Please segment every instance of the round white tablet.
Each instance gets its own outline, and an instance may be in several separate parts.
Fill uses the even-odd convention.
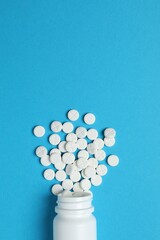
[[[73,172],[77,170],[77,167],[73,164],[69,164],[67,165],[65,170],[67,175],[69,175],[73,173]]]
[[[50,155],[53,153],[57,153],[61,154],[61,151],[59,149],[55,148],[54,148],[50,150]]]
[[[46,169],[48,170],[45,170],[43,174],[45,179],[48,180],[53,180],[55,175],[55,174],[54,170],[50,169]]]
[[[46,155],[47,154],[47,150],[44,146],[40,146],[36,148],[35,152],[38,157],[42,157]]]
[[[46,155],[40,158],[40,162],[43,166],[47,166],[51,165],[50,159],[49,155]]]
[[[94,176],[96,172],[94,167],[92,166],[87,166],[84,171],[85,176],[88,178],[90,178]]]
[[[66,141],[77,142],[77,137],[75,133],[70,133],[66,135]]]
[[[94,156],[95,156],[95,158],[99,161],[103,161],[105,159],[106,155],[105,151],[100,149],[101,150],[97,150]]]
[[[65,147],[68,152],[72,153],[76,151],[77,150],[77,146],[76,143],[72,142],[66,142],[66,143]]]
[[[91,113],[87,113],[84,117],[84,122],[89,125],[90,125],[94,123],[96,118],[95,119],[95,115]]]
[[[66,178],[66,174],[64,170],[58,170],[55,175],[56,179],[59,181],[64,181]]]
[[[108,170],[106,166],[102,164],[100,166],[99,164],[96,170],[97,174],[101,176],[103,176],[107,174]]]
[[[102,181],[102,177],[101,176],[96,174],[95,176],[91,178],[91,181],[92,185],[97,186],[101,185]]]
[[[104,146],[104,141],[100,138],[98,138],[94,140],[94,142],[96,146],[96,147],[98,150],[103,148]]]
[[[74,127],[73,128],[73,124],[69,122],[65,122],[63,125],[63,132],[68,133],[72,132]]]
[[[53,134],[49,136],[49,140],[50,144],[54,145],[58,145],[59,144],[61,139],[59,135],[57,134]]]
[[[95,169],[98,165],[98,163],[97,159],[93,158],[89,158],[87,162],[87,166],[93,166]]]
[[[86,128],[82,127],[78,127],[76,130],[76,134],[78,138],[85,138],[87,134],[87,132]]]
[[[57,195],[63,192],[63,188],[60,184],[56,184],[52,186],[51,190],[54,195]]]
[[[62,153],[66,152],[66,147],[65,149],[66,141],[61,141],[58,146],[59,149]]]
[[[82,177],[84,178],[88,178],[85,174],[85,169],[82,169],[81,174]]]
[[[67,152],[69,153],[64,153],[62,157],[62,161],[66,164],[72,164],[73,163],[75,159],[75,155],[71,153]]]
[[[68,190],[64,190],[62,193],[62,196],[65,197],[71,197],[72,196],[72,192]]]
[[[62,187],[66,190],[71,190],[73,188],[73,184],[72,180],[68,179],[65,179],[62,183]]]
[[[69,120],[74,121],[78,120],[79,116],[79,112],[77,110],[73,109],[69,111],[67,115]]]
[[[87,150],[89,154],[95,154],[97,150],[96,145],[95,143],[91,143],[87,145]]]
[[[76,162],[76,164],[79,169],[83,169],[87,167],[87,159],[83,158],[79,158]]]
[[[108,164],[113,167],[118,165],[119,164],[119,160],[118,156],[114,155],[110,155],[107,160]]]
[[[65,168],[65,164],[61,161],[57,161],[54,165],[57,170],[61,170]]]
[[[81,180],[80,185],[83,190],[89,190],[91,188],[91,184],[90,180],[86,179],[82,179],[84,180]]]
[[[45,128],[42,126],[36,126],[33,130],[33,132],[36,137],[40,137],[44,136],[45,132]]]
[[[83,150],[87,147],[87,141],[84,139],[78,139],[77,143],[77,147],[78,149]]]
[[[70,175],[70,179],[74,182],[78,182],[81,178],[81,174],[77,171],[72,172]]]
[[[106,128],[104,131],[104,136],[107,138],[114,138],[116,136],[116,132],[115,129],[111,128]]]
[[[88,139],[93,140],[95,140],[98,136],[98,131],[95,129],[89,129],[87,133],[87,135]]]
[[[51,130],[54,132],[60,132],[62,129],[62,123],[58,121],[53,121],[51,124]]]
[[[104,138],[104,142],[107,147],[112,147],[115,143],[115,138]]]
[[[83,190],[80,186],[80,184],[81,183],[78,182],[74,183],[73,187],[73,191],[76,192],[83,192]]]
[[[84,158],[88,159],[89,158],[89,154],[86,150],[82,150],[78,152],[78,158]]]
[[[54,164],[57,162],[61,161],[61,155],[58,153],[52,153],[50,156],[50,161],[53,165]]]

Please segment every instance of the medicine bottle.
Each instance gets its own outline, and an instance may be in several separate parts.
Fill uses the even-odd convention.
[[[63,196],[63,194],[58,196],[57,206],[56,206],[55,210],[57,214],[53,222],[53,240],[96,240],[97,238],[96,219],[93,215],[92,212],[93,214],[94,209],[92,205],[92,193],[83,192],[81,193],[75,193],[71,196]]]

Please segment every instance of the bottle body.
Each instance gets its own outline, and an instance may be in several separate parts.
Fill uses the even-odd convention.
[[[68,206],[65,202],[65,206],[62,206],[62,205],[58,208],[57,206],[56,212],[58,213],[53,222],[53,240],[97,240],[97,232],[96,219],[92,213],[93,212],[93,208],[94,207],[87,205],[91,203],[90,197],[89,200],[85,201],[79,197],[78,198],[72,198],[72,201],[70,202],[71,199],[68,198],[69,203]],[[61,200],[63,201],[62,197]]]

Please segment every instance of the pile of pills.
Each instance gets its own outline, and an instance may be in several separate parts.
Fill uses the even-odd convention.
[[[50,127],[53,134],[50,135],[48,139],[50,144],[54,146],[49,153],[46,147],[42,146],[37,147],[35,151],[36,155],[40,158],[40,162],[43,166],[48,167],[44,172],[43,175],[45,179],[50,181],[56,179],[59,183],[53,185],[51,190],[53,194],[57,195],[61,193],[65,196],[70,196],[75,192],[90,191],[91,185],[98,186],[102,183],[102,176],[107,175],[108,169],[106,165],[101,162],[106,161],[109,165],[113,167],[117,166],[119,162],[119,158],[115,155],[106,156],[106,152],[103,150],[104,146],[111,147],[115,144],[115,140],[116,132],[113,128],[106,128],[104,131],[104,137],[102,140],[98,135],[98,131],[93,128],[86,129],[88,128],[82,126],[78,127],[74,130],[73,122],[79,119],[79,112],[76,110],[70,110],[67,114],[67,116],[70,121],[63,123],[57,121],[53,121]],[[86,125],[93,125],[96,119],[95,115],[91,113],[84,114],[83,120]],[[41,126],[36,126],[33,130],[34,135],[37,137],[41,137],[45,135],[45,128]],[[61,138],[59,134],[62,130],[65,134],[65,140],[61,140]]]

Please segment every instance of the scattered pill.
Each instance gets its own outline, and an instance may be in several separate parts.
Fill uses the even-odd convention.
[[[102,164],[100,166],[99,164],[96,170],[97,174],[101,176],[103,176],[107,174],[108,170],[106,166]]]
[[[116,132],[115,129],[111,128],[108,128],[104,130],[104,136],[107,138],[114,138],[116,136]]]
[[[52,153],[50,156],[50,162],[53,164],[57,164],[55,163],[61,161],[61,155],[58,153]]]
[[[84,139],[78,139],[77,143],[77,147],[78,149],[83,150],[87,147],[87,141]]]
[[[74,183],[73,187],[73,191],[76,192],[83,192],[83,190],[80,186],[80,184],[81,183],[78,182]]]
[[[87,135],[88,139],[93,140],[95,140],[98,136],[98,131],[95,129],[89,129],[87,133]]]
[[[87,162],[87,166],[94,166],[92,167],[97,168],[98,164],[98,163],[97,159],[93,158],[89,158]]]
[[[66,174],[64,170],[58,170],[55,175],[56,179],[61,182],[62,180],[63,182],[66,178]]]
[[[58,195],[63,192],[63,188],[60,184],[56,184],[52,186],[51,190],[54,195]]]
[[[69,120],[74,121],[78,120],[79,116],[79,112],[77,110],[73,109],[69,111],[67,115]]]
[[[72,172],[70,175],[70,179],[74,182],[78,182],[81,178],[81,174],[77,171]]]
[[[40,146],[38,147],[37,147],[35,152],[38,157],[42,157],[46,155],[47,154],[47,150],[44,146]]]
[[[73,188],[73,184],[72,180],[68,179],[65,179],[62,183],[62,185],[63,189],[67,190],[71,190]]]
[[[102,177],[101,176],[96,174],[95,176],[91,178],[91,181],[92,185],[97,186],[101,185],[102,181]]]
[[[97,150],[94,156],[95,156],[95,158],[99,161],[103,161],[105,159],[106,155],[105,151],[100,149],[101,150]]]
[[[44,171],[44,178],[47,180],[53,180],[55,175],[55,174],[54,170],[50,169],[48,169]]]
[[[89,190],[91,188],[91,184],[90,180],[86,179],[82,179],[80,183],[80,187],[84,190]]]
[[[85,138],[87,134],[87,132],[86,128],[82,127],[78,127],[76,130],[76,134],[78,138]]]
[[[66,141],[61,141],[58,146],[58,148],[62,153],[66,152],[66,147],[65,149]]]
[[[40,137],[44,136],[45,132],[45,128],[42,126],[36,126],[33,130],[33,132],[36,137]]]
[[[104,146],[104,141],[100,138],[98,138],[94,140],[94,142],[96,146],[96,147],[98,150],[103,148]]]
[[[51,124],[51,130],[54,132],[60,132],[62,129],[62,123],[58,121],[53,121]]]
[[[51,164],[49,155],[46,155],[42,157],[41,156],[40,161],[41,165],[46,166],[52,165]]]
[[[67,133],[71,133],[73,130],[73,124],[69,122],[65,122],[63,125],[63,132]]]
[[[76,164],[79,169],[83,169],[87,167],[87,159],[83,158],[79,158],[76,162]]]
[[[76,143],[72,142],[66,142],[66,143],[65,147],[68,152],[72,153],[76,151],[77,150],[77,146]]]
[[[66,152],[68,153],[64,153],[62,157],[62,161],[66,164],[72,164],[73,163],[75,159],[75,155],[72,153]]]
[[[89,158],[89,154],[86,150],[82,150],[78,152],[78,158],[84,158],[88,159]]]
[[[95,115],[91,113],[87,113],[84,117],[84,122],[89,125],[93,124],[95,121]]]
[[[107,147],[112,147],[115,143],[115,138],[104,138],[104,142]]]
[[[108,164],[113,167],[117,166],[119,164],[119,160],[118,156],[114,155],[110,155],[107,160]]]
[[[57,170],[61,170],[65,168],[66,165],[61,161],[57,161],[54,165]]]
[[[61,139],[59,135],[57,134],[53,134],[49,136],[49,140],[50,144],[54,145],[58,145],[59,144]]]
[[[87,166],[84,171],[85,176],[88,178],[92,178],[94,176],[96,172],[94,167],[92,166]]]
[[[66,141],[78,142],[77,141],[77,137],[75,133],[70,133],[66,135]]]
[[[66,173],[67,175],[71,175],[74,171],[77,171],[77,167],[73,164],[68,164],[66,167]]]
[[[65,190],[61,193],[63,197],[71,197],[72,196],[72,192],[68,190]]]
[[[61,151],[59,149],[55,148],[54,148],[50,150],[50,155],[53,153],[57,153],[61,154]]]
[[[91,143],[87,145],[87,150],[89,154],[95,154],[97,150],[96,145],[95,143]]]

